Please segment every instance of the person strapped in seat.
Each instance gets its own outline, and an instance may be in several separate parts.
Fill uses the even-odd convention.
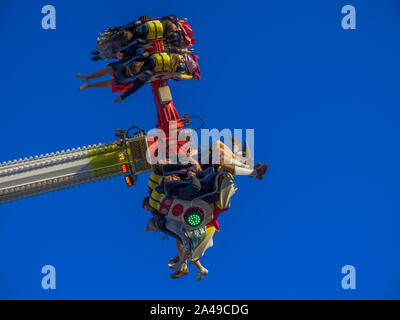
[[[160,166],[155,166],[148,183],[149,191],[150,196],[145,197],[143,201],[142,207],[152,213],[153,217],[149,220],[145,231],[151,230],[157,232],[162,232],[176,239],[176,245],[178,249],[178,256],[174,258],[170,259],[170,263],[168,266],[176,270],[171,276],[173,278],[178,278],[183,275],[189,273],[188,268],[186,263],[182,263],[180,257],[185,256],[185,249],[191,251],[198,247],[204,238],[209,235],[205,227],[199,228],[195,230],[184,230],[183,225],[176,221],[170,219],[159,212],[161,199],[165,196],[163,189],[160,185],[163,178]],[[193,263],[199,271],[196,280],[200,280],[209,272],[201,264],[198,257]]]
[[[108,75],[112,75],[112,80],[108,80],[95,83],[85,83],[78,88],[84,90],[90,88],[112,88],[113,92],[123,94],[114,102],[120,102],[141,88],[146,82],[158,79],[191,79],[196,78],[200,80],[201,76],[198,64],[198,57],[188,53],[183,54],[179,53],[169,53],[164,52],[153,54],[149,54],[146,52],[127,61],[121,61],[110,63],[108,67],[100,70],[92,74],[87,76],[77,73],[77,75],[82,81],[86,82],[92,79],[102,77]]]
[[[124,57],[124,59],[129,59],[137,52],[138,48],[146,44],[143,49],[152,51],[151,46],[155,44],[154,40],[161,40],[168,48],[187,48],[195,43],[193,36],[193,32],[189,24],[183,20],[178,20],[174,14],[157,19],[153,19],[149,16],[144,16],[124,26],[119,26],[114,28],[110,28],[103,31],[98,39],[97,50],[93,52],[94,56],[91,60],[112,59]]]

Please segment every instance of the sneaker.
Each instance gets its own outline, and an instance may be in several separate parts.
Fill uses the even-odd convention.
[[[198,273],[198,274],[195,280],[198,281],[199,281],[204,278],[204,275],[205,277],[208,273],[208,270],[204,268],[202,268]]]
[[[78,78],[82,80],[83,82],[87,82],[88,81],[86,77],[80,73],[78,71],[77,74]]]
[[[262,180],[262,179],[268,168],[268,164],[266,162],[264,165],[257,169],[257,173],[256,178],[260,180]]]
[[[183,271],[177,271],[171,274],[170,277],[176,279],[182,277],[183,275],[187,275],[189,273],[189,269],[187,268]]]
[[[260,163],[257,163],[254,167],[255,170],[258,170],[262,165],[262,163],[258,162]],[[253,178],[252,174],[250,177],[251,178]]]
[[[167,265],[169,268],[176,270],[177,264],[178,263],[171,263]]]

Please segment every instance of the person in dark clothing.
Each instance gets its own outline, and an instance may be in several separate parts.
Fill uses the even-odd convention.
[[[169,175],[164,178],[165,192],[167,196],[172,197],[176,197],[180,199],[187,200],[192,200],[196,194],[198,194],[201,189],[201,185],[200,181],[196,175],[193,171],[187,171],[187,178],[183,180],[177,175]]]
[[[210,166],[204,170],[198,171],[197,170],[196,166],[189,164],[185,165],[175,164],[168,164],[163,167],[163,173],[164,177],[163,180],[164,192],[167,196],[187,200],[192,200],[201,196],[203,196],[213,191],[216,172],[213,166]],[[215,202],[215,195],[214,195],[203,198],[207,202]]]

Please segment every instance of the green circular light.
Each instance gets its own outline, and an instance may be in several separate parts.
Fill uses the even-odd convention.
[[[188,217],[188,221],[189,225],[194,226],[196,226],[200,224],[201,223],[201,219],[199,215],[197,214],[192,214]]]
[[[190,209],[185,215],[185,219],[188,225],[192,227],[196,227],[200,225],[202,222],[204,218],[204,216],[202,212],[200,210],[196,209]]]

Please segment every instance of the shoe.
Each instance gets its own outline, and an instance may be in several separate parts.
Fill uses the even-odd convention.
[[[171,263],[167,265],[169,268],[176,270],[177,264],[178,263]]]
[[[208,270],[204,268],[201,268],[203,269],[199,271],[197,276],[195,280],[198,281],[199,281],[204,278],[204,275],[205,277],[208,273]]]
[[[258,162],[260,163],[257,163],[254,167],[255,170],[258,170],[262,165],[262,163]],[[250,178],[253,178],[253,176],[250,176]]]
[[[182,277],[183,275],[187,275],[189,273],[189,269],[187,268],[183,271],[177,271],[171,274],[170,277],[176,279]]]
[[[82,80],[83,82],[87,82],[88,81],[86,77],[80,73],[78,71],[77,74],[78,78]]]
[[[169,259],[169,261],[170,263],[174,264],[179,261],[179,257],[177,255],[176,257]]]
[[[84,83],[86,84],[81,85],[79,88],[80,91],[85,90],[88,88],[88,84]]]
[[[265,163],[265,164],[261,166],[261,167],[257,169],[257,173],[256,178],[260,180],[262,180],[262,179],[268,168],[268,163]]]

